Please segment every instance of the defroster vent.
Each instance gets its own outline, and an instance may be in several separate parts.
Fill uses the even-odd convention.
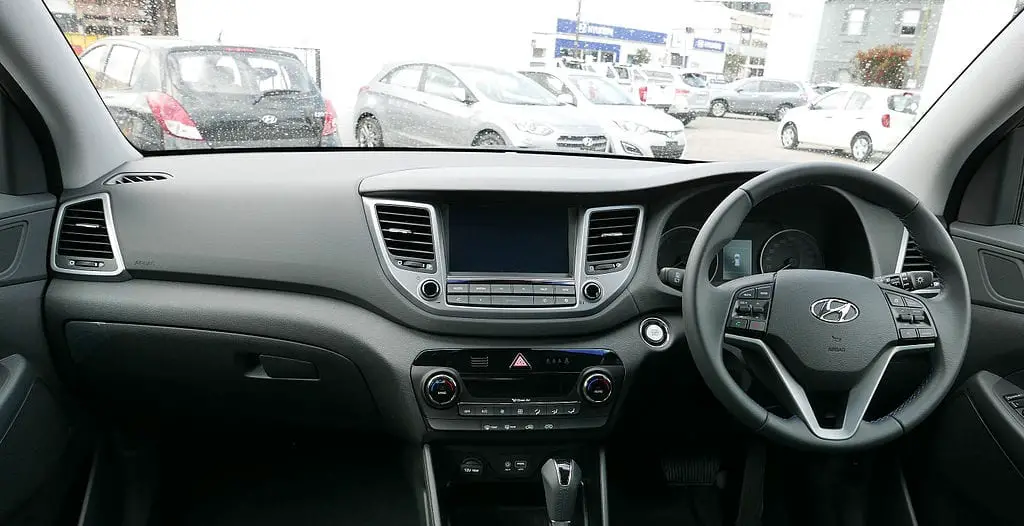
[[[630,258],[637,233],[638,224],[640,216],[640,209],[636,207],[628,207],[595,211],[590,214],[587,226],[586,257],[586,272],[591,274],[615,271],[623,268]]]
[[[375,209],[378,223],[385,247],[391,260],[397,265],[406,269],[433,272],[436,267],[436,259],[431,214],[428,208],[418,206],[385,204],[376,204]]]

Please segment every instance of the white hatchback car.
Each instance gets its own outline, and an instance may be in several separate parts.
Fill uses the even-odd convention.
[[[902,90],[855,86],[843,86],[827,93],[808,105],[791,109],[780,122],[778,132],[783,147],[793,149],[803,144],[849,151],[854,159],[861,162],[866,161],[876,152],[889,153],[916,122],[919,97],[916,93]]]
[[[603,123],[610,141],[610,152],[618,154],[673,159],[681,159],[686,149],[686,141],[683,123],[663,111],[643,104],[628,93],[615,81],[594,73],[559,68],[544,70],[529,70],[519,72],[536,82],[566,103],[574,105],[587,117]]]

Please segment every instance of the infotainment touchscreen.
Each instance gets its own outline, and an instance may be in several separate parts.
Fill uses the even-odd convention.
[[[570,254],[569,208],[556,206],[534,207],[519,205],[477,205],[457,204],[449,207],[448,220],[448,266],[450,272],[463,273],[550,274],[569,275],[571,271]]]

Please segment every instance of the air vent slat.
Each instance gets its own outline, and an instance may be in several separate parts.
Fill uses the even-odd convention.
[[[105,211],[101,197],[69,205],[64,210],[58,235],[57,248],[57,254],[72,258],[115,259],[106,222]]]
[[[903,264],[901,270],[902,272],[917,271],[935,271],[934,267],[931,263],[920,251],[916,242],[912,239],[908,237],[904,255]]]
[[[391,256],[400,260],[412,259],[426,263],[433,263],[435,259],[435,250],[431,216],[429,210],[425,208],[413,206],[377,204],[375,208],[378,223],[386,250]]]
[[[106,184],[116,185],[136,183],[150,182],[166,180],[170,178],[169,174],[151,173],[149,174],[121,174],[108,181]]]
[[[611,264],[612,268],[616,268],[630,257],[634,243],[640,214],[639,209],[632,209],[619,209],[594,212],[589,217],[586,247],[586,261],[589,270],[600,270],[591,267]]]

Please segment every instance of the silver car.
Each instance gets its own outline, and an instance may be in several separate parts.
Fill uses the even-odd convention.
[[[356,101],[354,125],[357,143],[363,147],[501,147],[594,152],[608,152],[609,142],[600,123],[571,105],[565,104],[539,85],[515,72],[485,66],[465,64],[405,63],[387,66],[366,86],[361,89]]]
[[[807,104],[813,91],[804,83],[785,80],[756,77],[739,80],[716,89],[712,88],[710,114],[715,117],[721,117],[728,113],[734,113],[765,116],[774,121],[781,120],[789,109]]]

